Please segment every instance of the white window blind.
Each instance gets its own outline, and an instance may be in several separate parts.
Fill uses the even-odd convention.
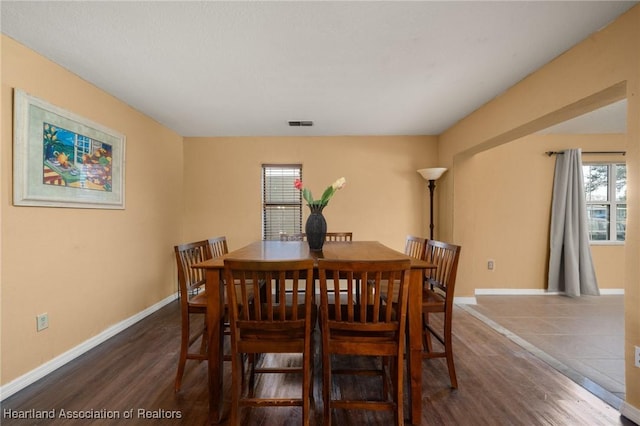
[[[302,166],[298,164],[281,165],[269,164],[262,164],[263,213],[262,218],[264,240],[279,240],[281,234],[285,233],[289,234],[301,232],[302,214],[302,192],[295,188],[294,183],[296,179],[302,179]]]

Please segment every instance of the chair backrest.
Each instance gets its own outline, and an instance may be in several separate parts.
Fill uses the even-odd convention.
[[[414,258],[422,260],[425,254],[427,240],[425,238],[409,235],[406,237],[405,248],[404,253]]]
[[[325,241],[352,241],[352,232],[327,232],[326,234]]]
[[[251,334],[260,333],[261,338],[288,340],[297,337],[303,337],[305,332],[310,332],[311,328],[310,320],[312,299],[313,277],[313,260],[254,261],[250,260],[224,259],[224,268],[232,330],[240,330],[235,335],[237,339],[242,338],[244,330],[251,330]],[[304,286],[299,290],[300,285],[293,285],[290,293],[285,292],[285,286],[293,281],[297,283],[304,282]],[[301,292],[304,296],[305,309],[299,302]]]
[[[306,240],[306,234],[304,233],[298,233],[290,234],[282,233],[284,234],[280,234],[280,240],[283,241],[302,241]]]
[[[352,241],[352,232],[327,232],[325,237],[325,241]],[[293,234],[280,234],[280,241],[306,241],[306,233],[297,233]]]
[[[330,340],[337,335],[344,335],[353,350],[357,350],[353,345],[376,344],[396,339],[404,335],[406,316],[408,289],[410,278],[410,259],[382,261],[350,261],[318,259],[323,333],[328,332]],[[371,291],[359,291],[361,300],[356,297],[356,287],[368,285]]]
[[[456,245],[434,240],[429,240],[426,247],[425,260],[436,265],[435,269],[427,270],[425,276],[425,282],[433,291],[440,292],[446,295],[446,304],[452,304],[458,265],[461,247]]]
[[[216,258],[228,253],[228,248],[227,243],[226,236],[219,236],[221,237],[209,238],[208,241],[211,257]]]
[[[205,270],[192,268],[192,265],[211,258],[210,248],[207,239],[200,241],[174,246],[174,250],[176,258],[178,271],[178,278],[180,289],[181,299],[186,303],[191,291],[205,284],[206,278]]]

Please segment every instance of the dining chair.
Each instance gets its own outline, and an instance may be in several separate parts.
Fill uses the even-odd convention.
[[[207,240],[189,243],[173,246],[177,263],[181,311],[181,342],[177,373],[174,387],[175,393],[180,390],[184,371],[187,360],[195,360],[202,361],[208,359],[208,335],[206,327],[207,297],[204,287],[206,281],[204,269],[191,268],[195,264],[201,262],[211,257],[209,245]],[[203,318],[203,326],[194,336],[190,338],[191,330],[191,314],[201,314]],[[189,348],[201,337],[201,344],[198,352],[189,352]]]
[[[452,322],[454,294],[458,263],[461,250],[460,246],[434,240],[428,240],[424,259],[437,267],[426,271],[423,292],[422,310],[424,338],[423,345],[423,358],[446,358],[452,388],[458,388],[455,370],[452,343]],[[442,325],[436,327],[430,320],[430,314],[443,314]],[[432,341],[432,337],[439,341],[442,349],[435,350]]]
[[[232,375],[230,425],[240,425],[240,407],[302,406],[303,424],[308,425],[310,420],[310,403],[312,392],[313,352],[312,333],[317,317],[317,308],[313,301],[312,293],[313,275],[313,260],[309,259],[300,260],[262,261],[224,259],[224,269],[229,305],[231,324]],[[255,394],[255,375],[268,373],[298,373],[302,375],[302,390],[300,398],[279,398],[269,397],[257,398]],[[302,353],[302,365],[298,367],[256,367],[256,363],[252,363],[248,390],[245,395],[242,374],[244,367],[241,355],[255,356],[269,353]],[[292,293],[288,294],[284,291],[286,283],[293,281],[292,288]],[[298,282],[304,283],[303,291],[298,290]],[[275,297],[277,287],[279,296]]]
[[[326,234],[325,241],[352,241],[353,236],[352,232],[327,232]]]
[[[414,258],[422,260],[425,254],[427,239],[420,237],[411,235],[407,235],[405,242],[404,254],[408,255]]]
[[[325,237],[325,241],[352,241],[353,236],[353,232],[327,232]],[[306,241],[306,233],[299,233],[289,234],[283,233],[285,234],[280,234],[280,241]],[[313,290],[315,295],[316,288],[314,284]],[[276,293],[276,298],[278,295]]]
[[[408,235],[405,241],[405,245],[404,254],[417,259],[423,260],[426,248],[427,239],[418,236]],[[368,283],[367,288],[369,292],[373,291],[371,283]],[[385,284],[383,281],[383,287]]]
[[[208,241],[210,252],[212,258],[216,258],[228,253],[228,246],[226,236],[218,236],[220,237],[209,238]]]
[[[306,234],[304,233],[297,233],[291,234],[284,233],[280,234],[280,240],[283,241],[305,241],[306,239]]]
[[[327,232],[325,237],[325,241],[352,241],[353,233],[351,232]],[[288,234],[284,233],[280,235],[280,241],[306,241],[306,233],[300,233]]]
[[[408,290],[410,279],[410,259],[382,261],[351,261],[318,259],[318,266],[320,285],[320,323],[322,339],[322,353],[324,424],[331,424],[332,409],[364,409],[393,411],[396,426],[403,424],[403,366]],[[377,399],[369,398],[365,400],[339,399],[343,392],[335,392],[335,399],[332,390],[334,383],[331,378],[337,374],[353,374],[359,376],[382,376],[381,397]],[[380,367],[366,369],[359,367],[338,369],[332,367],[332,358],[336,355],[355,355],[380,358]],[[354,290],[363,283],[370,283],[374,289],[371,293],[363,292],[362,300],[358,303]]]

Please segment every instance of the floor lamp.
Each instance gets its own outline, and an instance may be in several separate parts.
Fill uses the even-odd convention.
[[[429,182],[430,200],[430,239],[433,240],[433,232],[434,228],[433,217],[433,196],[435,188],[435,181],[440,178],[447,168],[425,168],[416,171],[421,174],[423,178]]]

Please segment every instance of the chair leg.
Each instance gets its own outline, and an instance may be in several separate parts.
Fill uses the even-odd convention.
[[[426,352],[433,352],[433,347],[431,337],[431,333],[428,329],[427,326],[429,323],[429,313],[424,311],[423,316],[423,335],[424,341],[423,345]]]
[[[447,316],[445,319],[444,337],[445,343],[445,351],[448,369],[450,377],[451,385],[452,389],[457,389],[458,387],[456,374],[455,369],[453,356],[452,339],[452,331],[451,316]]]
[[[388,399],[390,395],[393,391],[390,393],[389,389],[389,385],[390,381],[393,381],[394,374],[393,370],[393,366],[392,362],[389,357],[381,357],[381,365],[383,385],[383,394],[385,399]],[[395,389],[393,386],[393,384],[391,389]],[[387,378],[387,373],[388,375],[389,378]]]
[[[255,398],[255,375],[256,363],[259,362],[259,354],[248,354],[249,358],[249,375],[248,394],[249,398]]]
[[[395,415],[395,422],[397,426],[400,426],[404,424],[403,404],[403,358],[400,353],[400,356],[395,357],[393,365],[393,380],[394,402],[396,406]]]
[[[232,396],[229,425],[236,426],[240,426],[239,411],[239,405],[242,389],[242,380],[240,380],[240,371],[243,367],[242,356],[241,354],[232,354],[232,379],[231,390]]]
[[[309,341],[307,343],[308,347],[306,352],[303,356],[303,375],[302,398],[303,402],[302,403],[303,425],[308,426],[310,421],[310,392],[312,388],[312,371],[313,363],[312,361],[313,353],[311,349],[314,345]]]
[[[186,362],[190,336],[189,335],[190,324],[189,323],[189,315],[187,312],[186,319],[183,314],[182,322],[182,326],[181,345],[177,371],[176,376],[174,387],[174,392],[179,392],[181,388],[181,383],[184,372]]]
[[[322,390],[323,400],[323,406],[324,414],[323,418],[325,426],[331,426],[331,407],[330,403],[331,395],[331,359],[330,354],[323,349],[322,365],[323,375],[323,386]]]

